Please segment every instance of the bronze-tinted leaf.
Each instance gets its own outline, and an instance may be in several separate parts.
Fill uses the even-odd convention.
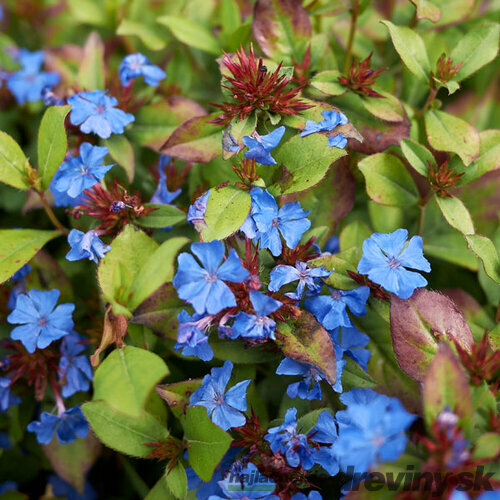
[[[421,381],[438,348],[438,344],[443,341],[456,341],[462,345],[465,350],[470,351],[473,341],[471,329],[454,303],[447,297],[440,293],[423,289],[417,289],[409,300],[403,300],[394,296],[391,302],[390,315],[391,331],[394,348],[399,365],[408,375],[416,380]]]

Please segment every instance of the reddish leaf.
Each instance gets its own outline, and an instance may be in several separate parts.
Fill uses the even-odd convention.
[[[391,332],[394,349],[399,365],[408,375],[418,381],[422,381],[425,373],[435,354],[440,342],[456,340],[465,350],[470,351],[473,341],[472,333],[463,316],[452,301],[440,293],[423,289],[417,289],[409,300],[403,300],[393,296],[391,303],[390,314]]]

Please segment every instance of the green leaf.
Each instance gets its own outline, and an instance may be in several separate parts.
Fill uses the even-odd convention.
[[[104,45],[101,38],[97,32],[92,32],[88,37],[84,46],[82,59],[79,64],[79,69],[77,79],[79,86],[83,89],[91,91],[98,90],[105,90],[105,75],[104,52]]]
[[[221,0],[220,5],[220,20],[222,27],[223,32],[226,36],[232,34],[235,30],[239,28],[241,24],[241,15],[240,10],[238,4],[235,0]]]
[[[435,198],[438,205],[444,217],[451,226],[465,235],[474,234],[475,231],[473,221],[468,210],[460,199],[455,197],[441,197],[436,195]]]
[[[362,367],[347,355],[344,359],[346,363],[342,372],[341,378],[343,391],[346,392],[354,388],[372,388],[377,386],[377,384],[368,373],[365,372]]]
[[[399,365],[409,376],[418,381],[422,381],[435,353],[438,349],[438,344],[443,341],[457,341],[465,350],[470,352],[473,341],[472,333],[462,314],[457,308],[453,301],[444,295],[424,288],[418,288],[409,299],[403,300],[393,295],[390,307],[390,318],[391,332],[394,349]]]
[[[68,4],[71,15],[73,19],[81,23],[84,23],[96,26],[108,26],[108,21],[106,17],[106,11],[103,4],[100,0],[68,0]]]
[[[391,94],[379,89],[373,89],[383,96],[382,98],[367,97],[362,99],[362,105],[369,113],[382,120],[392,122],[402,122],[405,118],[405,112],[399,100]]]
[[[428,84],[431,69],[426,49],[422,38],[413,30],[409,28],[395,25],[389,21],[381,21],[388,29],[395,48],[404,63],[411,72],[422,82]]]
[[[492,460],[500,454],[500,434],[493,432],[487,432],[479,437],[475,442],[473,452],[471,458],[473,460],[486,460],[484,459]]]
[[[316,319],[312,314],[306,311],[301,311],[298,317],[288,323],[278,323],[279,330],[283,339],[277,342],[284,354],[288,357],[299,362],[308,364],[318,368],[325,376],[331,385],[335,384],[337,377],[335,352],[332,341],[328,332]]]
[[[186,473],[184,467],[180,461],[178,460],[170,472],[168,470],[170,465],[167,465],[167,470],[165,474],[165,480],[168,488],[175,498],[182,499],[186,498],[187,490],[187,478]]]
[[[262,348],[257,345],[250,348],[245,347],[244,342],[237,340],[226,340],[220,339],[213,335],[210,340],[210,344],[214,352],[214,357],[223,360],[229,360],[234,363],[243,364],[249,364],[269,362],[275,359],[275,354]]]
[[[207,410],[203,407],[189,407],[186,412],[185,416],[182,420],[182,424],[184,429],[184,438],[187,442],[190,465],[196,473],[203,481],[207,482],[211,480],[214,470],[220,462],[229,448],[231,441],[231,437],[219,427],[210,421],[207,415]]]
[[[367,193],[373,201],[385,205],[399,206],[403,207],[416,205],[418,198],[418,190],[411,176],[402,162],[395,156],[385,153],[379,153],[365,158],[358,163],[359,168],[365,177]]]
[[[479,235],[466,235],[465,237],[469,248],[481,259],[485,271],[492,280],[500,284],[500,258],[497,250],[493,242],[485,236]]]
[[[30,168],[29,162],[17,142],[4,132],[0,131],[0,181],[16,188],[25,190],[29,188],[29,185],[27,181],[27,168]]]
[[[85,438],[77,440],[69,444],[60,444],[58,440],[54,439],[47,445],[43,445],[43,451],[49,460],[57,475],[72,485],[79,493],[83,493],[87,473],[98,457],[101,451],[101,444],[91,432]]]
[[[124,135],[114,135],[106,140],[104,144],[108,147],[110,156],[125,170],[129,182],[132,183],[134,179],[135,169],[135,160],[134,151],[131,144]]]
[[[137,417],[142,413],[149,395],[157,383],[166,376],[169,372],[163,360],[157,355],[147,350],[129,346],[122,348],[116,349],[109,354],[96,370],[94,378],[94,400],[102,400],[118,411]]]
[[[198,116],[202,116],[206,114],[205,110],[197,103],[187,98],[180,96],[170,96],[170,97],[152,105],[141,106],[135,115],[136,118],[133,127],[127,131],[127,135],[133,138],[133,140],[141,145],[147,146],[158,152],[168,139],[174,130],[186,121]]]
[[[480,141],[478,131],[468,123],[461,119],[455,116],[445,112],[437,110],[432,110],[425,113],[425,126],[428,140],[430,145],[436,150],[457,153],[467,166],[479,155],[480,149]]]
[[[418,19],[427,19],[435,23],[439,21],[441,17],[441,11],[434,3],[429,0],[411,0],[416,7],[417,11],[416,15]]]
[[[467,30],[465,36],[461,37],[452,51],[450,56],[454,65],[463,63],[460,69],[454,79],[460,81],[468,77],[490,62],[494,60],[498,53],[499,40],[500,36],[500,25],[496,23],[494,24],[489,24],[477,27]]]
[[[371,223],[375,232],[389,233],[394,231],[404,225],[404,208],[378,204],[370,200],[368,200],[368,210]]]
[[[42,191],[47,189],[53,176],[58,168],[64,160],[67,148],[67,143],[66,132],[64,124],[65,118],[70,110],[71,106],[68,105],[64,106],[52,106],[47,109],[42,119],[38,133],[38,170],[41,180]]]
[[[336,70],[328,70],[317,73],[311,80],[310,83],[311,86],[327,95],[334,96],[340,96],[346,92],[347,88],[340,83],[338,79],[341,75],[340,71]]]
[[[359,220],[355,220],[350,222],[342,228],[341,232],[339,236],[339,241],[341,250],[346,250],[355,247],[361,250],[364,240],[371,236],[372,232],[373,232],[370,228],[365,222]]]
[[[156,209],[145,216],[138,217],[134,222],[141,227],[156,228],[165,228],[186,220],[186,213],[172,205],[156,204],[144,204],[145,208],[151,207]]]
[[[277,163],[285,166],[291,176],[285,176],[277,183],[270,187],[270,191],[273,195],[290,194],[308,189],[319,183],[326,175],[330,166],[338,159],[346,155],[345,150],[328,146],[327,138],[320,134],[313,134],[306,137],[300,137],[300,135],[296,135],[282,145],[274,156]]]
[[[216,116],[216,114],[205,116],[198,116],[190,119],[175,129],[160,150],[162,154],[168,155],[185,161],[206,163],[220,155],[222,150],[222,132],[221,128],[209,122]]]
[[[100,262],[98,270],[98,280],[105,299],[114,305],[118,304],[127,307],[135,290],[131,287],[137,275],[141,272],[143,264],[148,260],[158,247],[157,243],[143,232],[134,228],[129,224],[111,243],[112,248]]]
[[[107,446],[121,453],[140,458],[146,458],[154,449],[146,444],[167,439],[169,435],[168,430],[150,414],[143,412],[137,417],[122,413],[114,409],[104,401],[93,401],[82,404],[82,410],[97,437]]]
[[[433,256],[477,272],[478,266],[477,260],[472,252],[467,248],[467,244],[462,235],[454,231],[452,231],[424,238],[424,253]]]
[[[154,24],[147,24],[137,21],[127,19],[123,19],[117,29],[116,34],[123,36],[137,36],[144,44],[148,48],[155,51],[161,50],[165,48],[168,40],[163,31],[163,28]]]
[[[187,18],[169,15],[158,18],[158,22],[168,27],[176,38],[183,43],[189,46],[217,55],[221,55],[221,49],[219,43],[210,31],[203,26]]]
[[[184,414],[189,404],[189,397],[201,386],[202,380],[200,379],[189,379],[189,380],[171,384],[157,385],[156,390],[162,399],[166,401],[171,411],[177,418],[181,418]]]
[[[155,485],[149,492],[147,496],[146,496],[144,500],[172,500],[175,498],[170,492],[167,486],[164,475],[162,476]]]
[[[360,257],[358,248],[352,247],[344,250],[334,255],[322,257],[309,261],[309,264],[314,267],[324,266],[328,271],[335,270],[325,281],[329,285],[338,289],[349,290],[360,286],[348,275],[347,270],[356,271],[356,266]],[[359,241],[362,236],[363,228],[359,227],[361,235],[351,234]],[[350,244],[344,240],[345,245]],[[370,232],[368,236],[372,233]]]
[[[0,231],[0,283],[3,283],[32,258],[47,242],[62,234],[57,231],[49,231],[29,229],[6,229]]]
[[[427,428],[431,431],[433,423],[439,414],[448,406],[453,412],[457,414],[462,424],[470,428],[472,413],[472,399],[467,376],[459,361],[448,344],[442,343],[439,348],[426,373],[423,382],[424,415]]]
[[[202,230],[201,235],[204,241],[221,240],[228,237],[236,232],[241,226],[246,219],[249,213],[251,204],[251,198],[248,193],[232,186],[228,186],[218,189],[211,189],[208,201],[204,220],[206,225]]]
[[[175,272],[174,263],[176,257],[181,248],[189,242],[189,238],[180,236],[168,239],[163,243],[143,262],[140,272],[136,276],[131,286],[133,294],[127,305],[131,311],[138,306],[163,284],[172,280]]]
[[[436,166],[435,160],[431,152],[425,147],[415,142],[408,139],[403,139],[401,142],[401,149],[406,159],[413,168],[420,174],[425,177],[427,177],[429,172],[429,161],[432,165]]]

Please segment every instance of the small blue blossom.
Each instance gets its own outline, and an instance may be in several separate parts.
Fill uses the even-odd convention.
[[[212,368],[211,374],[204,377],[201,387],[196,390],[191,396],[190,401],[190,406],[204,406],[207,410],[208,415],[214,423],[224,430],[234,427],[238,427],[244,425],[246,421],[245,415],[240,412],[246,411],[247,407],[246,402],[246,391],[251,380],[241,381],[231,388],[225,393],[225,389],[232,373],[233,365],[230,361],[226,361],[222,367],[218,368]]]
[[[343,113],[332,110],[326,110],[322,112],[323,120],[317,123],[312,121],[307,121],[304,129],[300,137],[304,137],[314,133],[331,131],[340,125],[344,125],[348,123],[348,119]],[[331,147],[343,148],[347,145],[347,140],[341,133],[328,138],[328,145]]]
[[[313,400],[314,399],[322,399],[322,393],[320,383],[321,380],[326,380],[325,376],[320,370],[313,366],[306,363],[299,362],[285,356],[276,370],[276,374],[281,375],[299,375],[304,377],[303,381],[296,382],[289,385],[287,389],[287,395],[292,398],[298,397],[301,399]]]
[[[127,86],[134,79],[142,75],[146,84],[156,87],[162,79],[166,78],[166,74],[162,69],[155,65],[151,64],[147,57],[140,53],[126,55],[121,62],[119,68],[119,74],[122,85]]]
[[[190,466],[186,468],[186,472],[188,483],[188,490],[192,490],[196,489],[196,496],[197,500],[205,500],[213,495],[221,495],[223,493],[218,483],[223,479],[223,475],[228,471],[237,455],[242,449],[238,447],[231,447],[222,460],[215,469],[211,479],[209,482],[202,481]]]
[[[59,290],[41,291],[33,289],[26,294],[18,295],[16,302],[16,307],[6,319],[11,324],[21,324],[12,330],[11,339],[20,340],[29,353],[33,353],[36,348],[44,349],[53,341],[68,335],[73,329],[74,323],[71,315],[76,307],[72,303],[61,304],[55,307],[60,295]]]
[[[158,185],[149,203],[159,204],[163,204],[167,205],[172,203],[180,194],[182,190],[180,188],[172,192],[169,191],[167,185],[167,178],[166,169],[170,161],[170,156],[162,155],[160,158],[158,170],[159,176],[159,180]]]
[[[3,495],[4,493],[17,491],[18,486],[16,482],[12,481],[6,481],[0,484],[0,495],[4,496]],[[10,498],[7,495],[6,498]]]
[[[250,300],[256,313],[255,315],[248,314],[240,311],[236,317],[228,337],[234,339],[240,337],[255,340],[265,340],[269,338],[276,340],[274,333],[276,325],[275,321],[267,316],[280,308],[282,303],[258,291],[251,290],[249,294]]]
[[[338,438],[337,424],[332,415],[327,411],[323,411],[319,416],[316,425],[309,434],[310,439],[321,445],[319,449],[314,449],[314,460],[319,465],[332,476],[336,475],[339,471],[339,466],[337,458],[335,455],[334,445]]]
[[[322,282],[318,282],[318,278],[326,278],[332,273],[323,267],[309,268],[307,263],[297,261],[295,267],[288,265],[278,265],[270,272],[270,282],[267,288],[272,291],[277,291],[283,286],[294,281],[299,280],[295,296],[300,300],[306,286],[311,292],[319,292],[322,286]]]
[[[46,87],[42,89],[41,95],[44,105],[49,106],[60,106],[65,104],[65,101],[63,99],[59,99],[56,95],[49,87]]]
[[[342,352],[351,358],[356,362],[367,372],[368,370],[367,364],[371,354],[368,349],[363,349],[369,344],[369,337],[365,334],[359,331],[355,326],[347,327],[343,326],[329,332],[334,345],[338,347]]]
[[[92,487],[90,483],[86,482],[85,481],[83,493],[79,493],[72,485],[55,474],[50,475],[48,480],[52,488],[54,496],[68,500],[97,500],[97,494],[93,487]]]
[[[54,415],[46,412],[41,412],[40,421],[33,421],[27,426],[27,430],[36,434],[37,440],[40,444],[50,444],[55,431],[59,443],[64,444],[69,444],[73,442],[79,437],[83,438],[87,436],[89,429],[88,423],[79,406],[78,406],[65,411],[59,416]]]
[[[271,478],[264,477],[253,463],[249,462],[238,474],[234,473],[229,473],[226,478],[218,483],[224,496],[214,495],[210,496],[207,500],[219,500],[234,499],[249,500],[253,499],[270,500],[279,500],[279,497],[271,494],[277,486]]]
[[[285,126],[280,126],[269,134],[262,136],[257,135],[256,137],[244,136],[242,140],[244,144],[248,149],[244,154],[245,158],[253,160],[263,165],[275,165],[276,162],[269,152],[276,147],[285,133]]]
[[[195,200],[193,204],[189,206],[187,216],[187,222],[195,226],[195,228],[199,233],[206,225],[205,220],[204,220],[207,208],[207,205],[210,193],[210,189],[208,191],[196,200]]]
[[[224,129],[222,139],[222,146],[223,152],[229,153],[234,153],[239,152],[240,146],[236,140],[233,136],[231,132],[231,126]]]
[[[321,295],[309,298],[303,302],[307,310],[314,314],[318,321],[328,330],[332,330],[340,326],[353,326],[347,312],[347,307],[356,316],[361,316],[367,313],[365,306],[370,293],[370,288],[364,285],[353,290],[346,291],[329,288],[331,294],[327,295]]]
[[[221,264],[224,254],[224,243],[217,241],[204,243],[193,243],[190,248],[193,254],[198,258],[202,265],[201,267],[193,256],[187,253],[181,253],[178,257],[178,270],[173,280],[173,284],[177,291],[179,297],[192,305],[198,314],[208,313],[215,314],[228,307],[237,306],[234,294],[224,281],[239,283],[248,278],[249,272],[242,265],[239,257],[235,250],[231,249],[226,260]]]
[[[475,497],[475,500],[499,500],[500,496],[500,490],[496,490],[484,491],[479,496]],[[455,489],[452,493],[448,500],[472,500],[470,496],[466,492]]]
[[[32,271],[32,267],[28,264],[25,264],[17,271],[11,276],[10,280],[14,282],[18,282],[24,280],[25,277]]]
[[[260,247],[269,249],[274,256],[279,256],[282,251],[282,244],[280,234],[284,239],[287,246],[292,249],[296,247],[303,235],[310,227],[311,223],[307,218],[309,211],[303,211],[299,202],[286,203],[279,210],[276,201],[270,193],[259,188],[253,188],[250,192],[252,201],[250,214],[240,229],[244,232],[247,237],[252,239],[256,242],[260,242]]]
[[[367,275],[369,279],[383,287],[388,291],[393,293],[402,299],[409,299],[416,288],[427,286],[427,281],[421,274],[408,270],[407,268],[430,272],[431,268],[429,263],[423,255],[423,239],[419,236],[414,236],[408,241],[408,230],[400,228],[392,233],[374,233],[363,242],[363,254],[357,268],[359,273]]]
[[[76,229],[72,229],[68,236],[68,242],[72,248],[66,255],[66,259],[69,261],[74,261],[84,259],[93,260],[97,265],[98,261],[98,258],[103,258],[108,251],[111,250],[111,246],[104,244],[100,239],[95,230],[91,230],[85,233]]]
[[[12,394],[10,390],[11,384],[11,379],[6,377],[0,377],[0,413],[6,411],[9,407],[14,406],[20,404],[21,400],[20,398]]]
[[[398,399],[378,394],[370,389],[354,389],[340,396],[340,401],[347,406],[346,410],[338,411],[336,415],[339,437],[335,444],[335,452],[339,460],[341,469],[345,472],[349,466],[353,466],[356,473],[364,473],[379,462],[394,461],[404,452],[407,442],[405,431],[412,423],[416,417],[405,410]]]
[[[79,157],[72,157],[67,161],[63,162],[56,172],[57,177],[52,186],[52,192],[64,193],[72,198],[76,198],[81,195],[83,191],[90,188],[105,176],[106,173],[111,169],[113,165],[103,165],[102,163],[104,158],[109,152],[107,147],[92,146],[90,143],[85,142],[80,145]]]
[[[12,92],[18,104],[23,104],[27,102],[35,102],[41,99],[43,89],[53,87],[59,83],[60,79],[59,74],[52,72],[44,72],[40,70],[44,60],[44,55],[42,51],[30,52],[22,48],[19,52],[18,59],[22,66],[20,70],[14,73],[9,76],[6,84],[7,88]]]
[[[0,432],[0,450],[8,450],[13,448],[13,444],[9,435],[5,432]],[[1,400],[1,395],[0,397],[0,402]]]
[[[88,356],[80,354],[87,348],[84,343],[85,339],[74,331],[68,335],[64,337],[61,343],[61,357],[59,363],[59,378],[65,382],[62,388],[62,396],[67,398],[80,391],[88,391],[90,387],[90,383],[93,379],[93,375]]]
[[[324,246],[323,250],[322,255],[332,255],[338,253],[340,250],[340,241],[338,236],[334,235],[332,235],[327,241]]]
[[[321,494],[317,491],[310,491],[308,495],[306,497],[306,494],[302,493],[297,493],[291,497],[291,500],[322,500],[322,498]]]
[[[284,454],[289,465],[296,468],[300,465],[306,470],[311,469],[314,464],[313,449],[310,447],[306,436],[297,432],[297,422],[296,420],[297,408],[289,408],[286,413],[284,423],[279,426],[270,428],[264,438],[269,442],[271,450],[274,452],[280,451]]]
[[[135,120],[134,115],[115,108],[118,103],[116,98],[109,96],[108,97],[104,91],[96,90],[91,92],[87,91],[78,93],[68,98],[67,102],[72,106],[70,116],[70,122],[74,125],[80,125],[80,130],[84,133],[94,133],[105,140],[110,137],[112,133],[117,134],[123,134],[124,128]]]
[[[204,331],[205,330],[201,325],[203,319],[203,315],[195,314],[191,316],[184,310],[177,316],[179,323],[177,339],[177,343],[174,347],[175,352],[181,349],[184,356],[195,356],[204,361],[210,361],[213,357],[213,350],[208,342],[208,338]]]

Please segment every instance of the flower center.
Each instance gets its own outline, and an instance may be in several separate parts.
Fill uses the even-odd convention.
[[[339,300],[341,299],[341,295],[340,291],[336,290],[333,290],[331,293],[331,297],[335,300]]]
[[[224,395],[222,394],[216,393],[214,399],[215,403],[218,405],[222,404],[224,401]]]
[[[393,257],[388,262],[389,266],[394,269],[397,269],[401,264],[398,260]]]
[[[38,321],[38,326],[43,327],[45,327],[48,323],[48,319],[45,317],[40,317]]]
[[[378,434],[372,439],[372,443],[375,447],[379,447],[383,445],[385,441],[385,440],[384,436]]]
[[[272,227],[278,227],[279,225],[279,217],[278,219],[277,217],[272,220]]]
[[[104,106],[99,104],[100,105],[97,105],[96,109],[97,113],[101,114],[105,112],[105,110],[106,110]]]
[[[204,279],[210,283],[214,283],[214,282],[218,281],[218,277],[216,273],[207,273]]]

